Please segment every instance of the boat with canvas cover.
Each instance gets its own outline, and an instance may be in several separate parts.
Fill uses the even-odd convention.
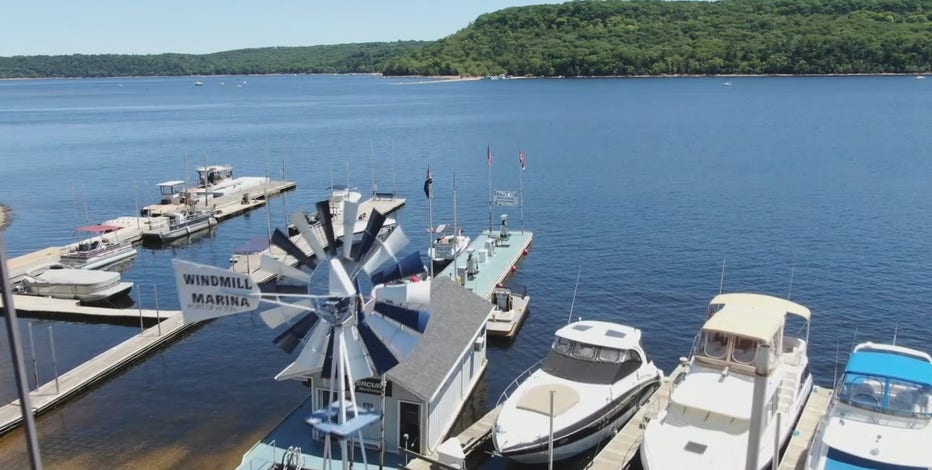
[[[694,344],[693,352],[682,380],[674,385],[668,406],[647,424],[639,451],[644,470],[683,469],[745,469],[751,422],[756,360],[760,346],[767,345],[770,352],[761,436],[772,436],[779,432],[780,447],[775,450],[773,437],[760,438],[759,468],[770,468],[771,462],[788,440],[813,387],[807,353],[810,313],[808,308],[788,300],[759,294],[736,293],[718,295],[710,301],[710,314]],[[789,332],[801,331],[805,327],[805,337],[797,337]]]
[[[471,240],[469,236],[463,234],[462,228],[456,228],[445,224],[441,224],[430,231],[433,233],[433,241],[428,253],[436,267],[442,269],[443,265],[450,262],[461,252],[469,246]]]
[[[100,224],[75,228],[76,232],[95,233],[96,235],[64,249],[60,257],[61,266],[68,268],[89,270],[102,268],[137,255],[136,249],[128,241],[120,241],[115,234],[121,227],[114,225]]]
[[[501,409],[493,428],[493,440],[496,451],[505,457],[523,463],[542,463],[548,461],[551,419],[553,428],[553,460],[562,460],[576,455],[594,446],[611,435],[627,422],[640,406],[645,403],[658,387],[663,374],[648,357],[642,346],[640,330],[624,325],[600,321],[577,321],[559,329],[547,357],[524,373],[511,384],[521,383],[510,394],[506,391],[499,400]],[[537,368],[524,381],[520,380],[533,368]],[[551,397],[553,414],[551,418]]]
[[[867,342],[856,346],[849,359],[826,415],[819,424],[808,455],[806,469],[817,470],[850,469],[879,469],[916,470],[932,468],[932,359],[928,353],[900,346]]]
[[[119,272],[95,271],[63,268],[59,269],[50,269],[38,274],[24,276],[22,283],[22,293],[32,295],[65,299],[74,299],[84,302],[98,302],[125,295],[132,289],[134,283],[121,281],[121,276]]]

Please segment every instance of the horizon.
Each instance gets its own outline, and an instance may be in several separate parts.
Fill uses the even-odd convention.
[[[102,0],[89,5],[58,0],[43,3],[25,2],[11,5],[0,24],[0,57],[75,55],[104,55],[209,54],[234,50],[279,47],[304,47],[377,42],[413,41],[437,41],[469,26],[479,15],[511,7],[564,2],[548,0],[506,0],[448,4],[416,0],[404,0],[388,3],[364,0],[349,5],[286,0],[275,6],[243,1],[184,3],[178,0],[166,0],[157,4],[127,3],[114,0]]]

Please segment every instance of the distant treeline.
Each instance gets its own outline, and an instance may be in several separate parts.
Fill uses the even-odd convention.
[[[303,47],[249,49],[202,55],[168,54],[39,56],[0,58],[0,78],[291,73],[361,73],[380,72],[390,75],[418,75],[615,76],[685,74],[803,74],[914,73],[932,71],[932,0],[723,0],[718,2],[638,0],[581,0],[557,5],[541,5],[509,8],[480,16],[467,27],[440,41],[414,41]]]
[[[203,55],[181,54],[123,55],[112,54],[90,55],[30,56],[0,57],[0,78],[92,77],[137,76],[226,75],[296,73],[363,73],[382,72],[388,59],[398,57],[429,43],[422,41],[400,41],[394,42],[348,44],[302,47],[278,47],[236,50]]]
[[[389,62],[385,74],[457,75],[590,76],[684,74],[787,74],[910,73],[932,70],[932,0],[726,0],[715,2],[689,1],[632,1],[606,0],[510,8],[480,16],[472,25],[446,38]]]

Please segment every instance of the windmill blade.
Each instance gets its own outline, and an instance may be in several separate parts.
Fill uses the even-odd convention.
[[[294,302],[292,306],[279,306],[258,313],[260,317],[268,327],[273,329],[291,321],[304,312],[314,311],[312,301],[308,300],[302,300]]]
[[[366,257],[361,269],[369,275],[377,268],[386,262],[391,259],[396,259],[397,255],[409,242],[401,227],[397,227],[384,241],[375,240],[379,245],[378,249],[374,250]]]
[[[303,211],[299,211],[292,215],[291,222],[299,232],[304,240],[310,246],[318,261],[326,259],[329,257],[318,236],[308,221]]]
[[[405,359],[412,352],[420,339],[419,335],[416,334],[397,323],[386,319],[380,315],[371,314],[365,316],[365,326],[370,329],[379,340],[383,344],[391,351],[395,358]]]
[[[356,328],[351,327],[342,329],[343,339],[343,345],[345,349],[348,371],[353,378],[355,380],[375,375],[376,369],[370,361],[370,354],[367,347],[368,346],[362,338],[361,334]]]
[[[312,330],[310,334],[306,336],[305,345],[293,363],[280,372],[275,378],[277,380],[283,380],[292,378],[303,377],[322,368],[324,364],[331,330],[331,325],[325,322],[319,322]]]
[[[321,225],[322,226],[327,244],[326,251],[329,256],[336,256],[336,241],[333,226],[333,216],[330,209],[330,204],[328,200],[316,202],[316,205]]]
[[[390,266],[380,272],[373,274],[371,278],[374,285],[382,284],[404,278],[405,277],[419,274],[425,271],[425,268],[419,252],[414,252],[397,261],[393,266]]]
[[[378,285],[373,290],[374,297],[378,300],[407,305],[416,304],[422,306],[429,306],[431,293],[431,281],[421,281],[392,285]]]
[[[320,317],[315,313],[309,313],[274,339],[273,343],[277,345],[287,353],[292,353],[297,347],[308,333],[318,322]]]
[[[355,284],[345,269],[341,260],[337,258],[329,259],[330,268],[329,285],[329,295],[337,297],[349,297],[355,295],[357,291],[355,287]]]
[[[260,268],[264,271],[268,272],[294,280],[302,282],[309,282],[311,278],[309,274],[299,269],[294,268],[266,253],[262,253],[260,256]]]
[[[391,351],[378,337],[370,328],[366,322],[360,321],[356,327],[360,335],[361,340],[365,345],[371,360],[377,371],[382,374],[397,365],[399,361]]]
[[[248,275],[224,269],[176,259],[171,259],[175,274],[176,286],[182,311],[182,318],[185,324],[255,310],[258,306],[260,290]]]
[[[407,327],[420,333],[424,333],[431,314],[426,312],[410,309],[383,302],[376,302],[373,309],[374,311]]]
[[[316,264],[311,258],[305,254],[303,250],[293,243],[289,237],[284,233],[280,229],[276,228],[271,237],[271,243],[285,251],[289,255],[293,257],[298,261],[299,265],[304,265],[311,269],[315,268]],[[270,271],[264,267],[261,269],[268,271]]]
[[[367,255],[383,226],[387,217],[377,210],[373,209],[369,216],[366,229],[363,233],[362,238],[356,249],[353,260],[358,262],[362,258]]]
[[[348,259],[351,258],[351,252],[356,224],[360,205],[360,197],[359,193],[349,192],[343,203],[343,256]]]

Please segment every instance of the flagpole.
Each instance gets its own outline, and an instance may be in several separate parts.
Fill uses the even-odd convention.
[[[429,270],[431,279],[434,277],[434,265],[433,258],[435,255],[433,250],[434,234],[433,230],[432,213],[432,177],[429,164],[428,163],[427,178],[427,194],[429,205],[429,224],[428,233],[429,239],[428,250],[430,261],[429,260],[430,266]]]
[[[493,232],[492,223],[492,155],[490,145],[487,149],[488,177],[488,195],[489,229],[489,237],[491,237]]]
[[[525,162],[524,158],[523,150],[519,150],[519,195],[520,217],[521,232],[523,233],[524,222],[523,203],[523,174],[525,166]]]
[[[453,275],[458,285],[464,285],[465,283],[465,279],[463,280],[463,284],[460,284],[458,271],[457,260],[459,254],[456,249],[457,237],[457,210],[456,187],[455,170],[453,173],[453,195],[454,217],[454,233],[452,241],[453,245]]]

